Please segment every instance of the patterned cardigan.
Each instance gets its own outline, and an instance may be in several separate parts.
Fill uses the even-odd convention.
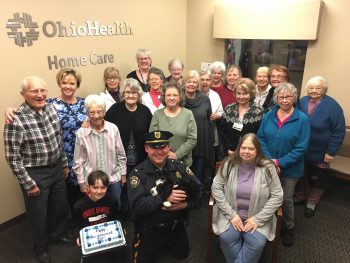
[[[259,128],[262,119],[264,114],[264,109],[256,104],[252,100],[249,104],[249,108],[243,117],[243,120],[240,120],[239,115],[239,104],[235,102],[227,106],[224,111],[223,118],[221,124],[221,129],[223,133],[227,136],[228,142],[228,148],[233,151],[236,149],[239,139],[243,136],[248,133],[254,133],[256,134]],[[234,123],[242,123],[243,125],[242,129],[238,130],[233,128]]]

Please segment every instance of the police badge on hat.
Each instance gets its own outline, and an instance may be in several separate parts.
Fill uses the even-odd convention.
[[[155,130],[144,135],[141,137],[145,140],[145,144],[146,144],[154,148],[163,147],[169,144],[169,140],[173,135],[171,132],[159,130]]]

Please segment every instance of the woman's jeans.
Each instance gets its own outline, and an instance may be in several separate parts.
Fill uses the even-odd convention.
[[[229,228],[223,233],[219,235],[221,249],[225,257],[227,263],[257,263],[259,260],[264,249],[267,239],[264,235],[257,231],[252,234],[251,235],[251,231],[247,232],[242,232],[235,230],[231,224],[230,224]]]

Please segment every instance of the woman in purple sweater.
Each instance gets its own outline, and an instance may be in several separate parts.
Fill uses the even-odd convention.
[[[213,209],[213,230],[215,234],[219,235],[220,245],[227,263],[258,262],[264,247],[267,240],[273,240],[275,235],[276,218],[274,214],[278,207],[282,204],[283,196],[283,191],[279,179],[276,168],[273,162],[264,156],[260,145],[256,135],[252,133],[248,133],[242,137],[234,154],[226,158],[214,179],[212,187],[212,193],[216,203]]]

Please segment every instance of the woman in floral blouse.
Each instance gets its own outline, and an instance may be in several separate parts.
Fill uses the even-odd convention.
[[[255,84],[251,79],[247,78],[242,78],[235,83],[234,87],[233,92],[236,98],[236,102],[230,104],[225,108],[224,112],[224,116],[222,120],[222,130],[228,138],[228,144],[223,146],[229,155],[233,154],[241,137],[248,133],[254,133],[256,134],[259,128],[264,112],[263,108],[254,103],[255,95]]]
[[[72,170],[73,160],[74,155],[75,135],[76,131],[80,128],[82,123],[85,119],[86,115],[86,110],[84,104],[84,99],[74,95],[80,86],[81,80],[81,74],[74,69],[68,68],[61,68],[56,76],[57,83],[61,91],[60,97],[47,99],[47,102],[54,106],[59,116],[62,129],[62,134],[64,150],[68,160],[69,172],[68,178],[66,179],[67,187],[67,191],[69,204],[72,210],[75,203],[82,195],[78,185],[76,176]]]

